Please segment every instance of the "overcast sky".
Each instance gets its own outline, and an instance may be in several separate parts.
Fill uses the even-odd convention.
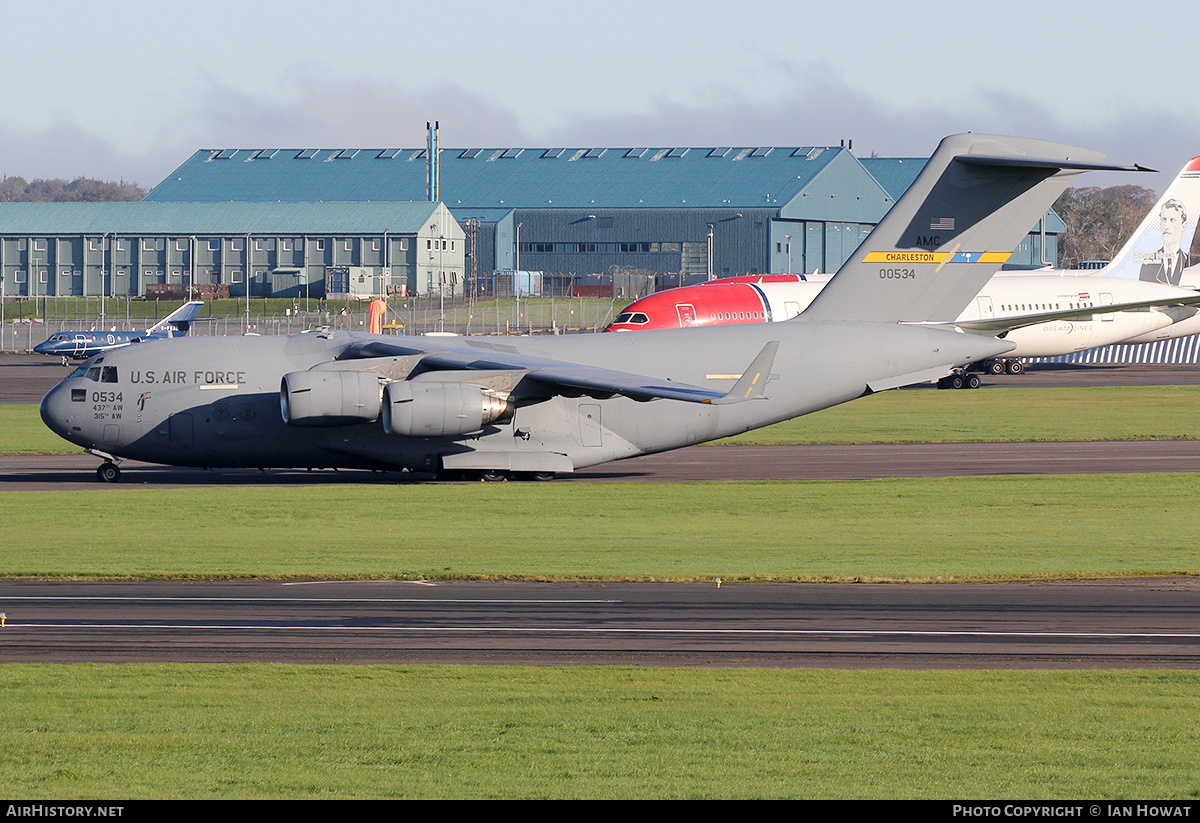
[[[927,156],[943,135],[963,131],[1008,133],[1067,142],[1106,152],[1112,161],[1149,165],[1167,172],[1132,181],[1161,191],[1187,159],[1200,154],[1200,95],[1193,67],[1200,3],[1025,0],[911,4],[866,0],[848,3],[591,0],[587,2],[376,2],[372,0],[167,2],[46,0],[4,5],[4,117],[0,121],[0,174],[30,178],[88,176],[154,185],[200,147],[420,147],[426,120],[439,120],[443,147],[835,145],[848,138],[858,155]],[[1079,183],[1105,186],[1131,181],[1117,174],[1091,174]]]

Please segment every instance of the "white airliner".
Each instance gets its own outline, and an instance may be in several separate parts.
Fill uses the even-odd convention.
[[[1019,358],[1056,356],[1166,332],[1186,319],[1194,319],[1200,332],[1200,292],[1156,279],[1110,276],[1106,268],[1081,274],[1060,269],[1028,273],[1002,272],[995,275],[952,323],[965,331],[998,336],[1018,344],[1006,357],[977,364],[977,368],[996,374],[1020,372]],[[605,330],[619,331],[788,320],[803,312],[829,280],[798,275],[763,275],[730,278],[659,292],[630,304]],[[1170,206],[1176,186],[1186,178],[1200,194],[1200,160],[1190,162],[1151,213],[1108,268],[1134,258],[1132,250],[1153,243],[1157,249],[1163,236],[1157,214]],[[879,268],[879,278],[904,278],[908,268],[883,262]],[[979,381],[963,375],[950,375],[943,384],[948,387],[973,386]],[[1185,241],[1190,244],[1195,225],[1191,225]]]

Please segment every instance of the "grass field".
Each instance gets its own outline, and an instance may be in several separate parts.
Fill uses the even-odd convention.
[[[1,726],[0,793],[17,798],[707,798],[1198,799],[1200,673],[1172,671],[838,671],[564,667],[184,665],[8,665],[0,666],[6,711]],[[477,577],[777,580],[987,580],[1200,574],[1196,474],[960,478],[839,482],[680,484],[508,484],[158,489],[124,485],[71,492],[7,492],[0,496],[0,519],[11,538],[0,541],[0,571],[16,577]],[[890,392],[749,435],[753,443],[1189,438],[1199,436],[1196,386],[1128,389],[996,389],[983,392]],[[0,452],[78,451],[44,429],[33,406],[0,406]]]
[[[1200,439],[1200,386],[1085,387],[1079,388],[1023,388],[1014,386],[976,391],[905,390],[882,393],[722,441],[731,444],[947,442]]]
[[[1200,386],[1152,386],[1142,387],[1052,388],[1000,388],[983,391],[894,390],[718,442],[728,444],[1038,441],[1193,439],[1200,437]],[[0,454],[78,453],[79,449],[51,433],[40,420],[36,405],[0,405]]]
[[[62,454],[81,453],[81,448],[64,440],[46,427],[40,417],[37,405],[15,404],[0,404],[0,454]]]
[[[0,522],[21,540],[0,541],[0,567],[8,576],[107,578],[205,577],[622,579],[691,580],[983,580],[1079,578],[1200,573],[1200,510],[1194,473],[1173,474],[950,478],[861,481],[755,482],[660,484],[497,484],[159,489],[125,485],[67,492],[8,492],[0,496]]]
[[[259,664],[222,666],[149,665],[3,666],[5,713],[1,725],[0,794],[21,799],[119,798],[718,798],[1184,799],[1200,798],[1195,752],[1200,749],[1200,672],[950,672],[666,669],[593,667],[318,667]]]

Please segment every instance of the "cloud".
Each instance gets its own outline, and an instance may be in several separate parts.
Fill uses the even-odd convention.
[[[887,101],[851,84],[830,64],[777,61],[764,67],[777,91],[772,99],[749,98],[734,84],[713,84],[637,103],[641,110],[611,116],[571,115],[560,110],[545,118],[541,100],[496,100],[453,83],[412,89],[391,81],[342,77],[310,65],[289,70],[278,90],[245,91],[207,77],[195,87],[173,97],[174,111],[165,104],[156,114],[159,126],[147,134],[146,118],[139,113],[138,134],[124,141],[146,146],[138,150],[123,149],[115,127],[104,131],[69,123],[32,135],[0,127],[1,174],[26,176],[87,176],[155,184],[200,148],[319,147],[422,147],[426,120],[440,120],[443,146],[679,146],[834,145],[850,139],[858,155],[927,156],[945,134],[966,131],[1008,133],[1061,141],[1104,151],[1117,162],[1139,162],[1166,171],[1168,180],[1187,158],[1200,154],[1200,126],[1192,116],[1143,109],[1083,123],[1062,115],[1053,100],[981,87],[957,100]],[[1133,182],[1153,188],[1166,184],[1156,179],[1108,179],[1110,175],[1088,175],[1089,186]],[[552,121],[562,126],[531,128],[525,124]]]
[[[136,142],[148,146],[139,152],[123,152],[114,146],[111,130],[102,136],[73,124],[25,136],[0,128],[1,175],[32,177],[82,176],[130,180],[151,187],[201,148],[269,148],[416,147],[424,145],[426,120],[441,120],[443,145],[524,145],[534,139],[520,128],[516,114],[470,91],[449,84],[411,91],[389,82],[334,77],[310,67],[291,71],[281,92],[245,92],[207,78],[200,87],[178,97],[188,102],[181,111],[159,108],[156,128],[142,117],[137,128],[153,133],[136,135]]]
[[[1200,123],[1193,117],[1153,110],[1128,110],[1087,123],[1066,119],[1056,108],[1020,94],[992,89],[976,89],[968,98],[955,101],[932,100],[900,105],[878,99],[865,91],[849,86],[829,67],[817,63],[797,73],[790,90],[774,101],[748,101],[726,86],[707,89],[703,104],[661,100],[650,113],[601,118],[580,118],[552,137],[554,144],[599,146],[838,145],[844,139],[850,141],[860,157],[875,152],[882,156],[928,156],[944,135],[967,131],[1019,135],[1063,142],[1105,152],[1113,162],[1125,164],[1137,162],[1170,173],[1163,182],[1146,175],[1101,175],[1102,186],[1130,182],[1152,188],[1165,185],[1186,160],[1200,153]]]
[[[449,84],[413,91],[391,82],[333,77],[312,67],[296,69],[288,75],[284,95],[239,92],[211,81],[200,99],[189,138],[198,147],[408,147],[424,145],[424,122],[441,120],[443,141],[455,146],[480,143],[520,145],[531,138],[520,129],[516,115],[468,90]]]
[[[0,127],[0,158],[3,158],[0,174],[8,177],[73,179],[80,176],[142,183],[133,173],[139,165],[139,160],[121,153],[104,139],[73,124],[55,125],[42,132],[22,134],[7,128]]]

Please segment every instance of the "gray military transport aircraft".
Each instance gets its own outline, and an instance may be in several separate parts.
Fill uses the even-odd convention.
[[[1103,153],[1020,137],[967,134],[945,137],[915,182],[803,314],[788,322],[662,330],[634,334],[537,337],[394,337],[339,331],[279,337],[186,338],[116,350],[91,359],[45,395],[40,413],[50,429],[105,461],[96,472],[103,482],[120,479],[119,458],[193,467],[410,469],[441,477],[542,478],[614,460],[678,448],[759,428],[884,390],[939,378],[958,367],[1006,353],[1013,343],[958,331],[949,326],[1071,180],[1085,170],[1138,170],[1106,164]]]

